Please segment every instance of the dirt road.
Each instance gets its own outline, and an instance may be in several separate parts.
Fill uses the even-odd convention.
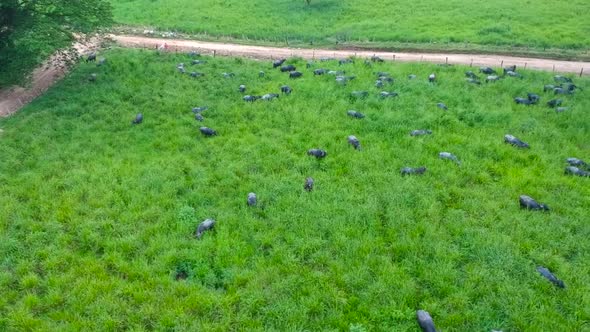
[[[282,58],[297,56],[307,59],[327,57],[344,58],[351,56],[366,58],[376,55],[385,60],[412,62],[422,62],[460,64],[479,66],[487,66],[496,67],[501,66],[516,65],[520,68],[524,68],[557,72],[562,73],[574,73],[579,74],[584,67],[584,75],[590,75],[590,62],[581,62],[515,57],[500,55],[470,54],[418,53],[387,52],[340,50],[304,49],[270,47],[195,41],[196,40],[183,40],[163,39],[125,35],[113,35],[110,37],[124,47],[149,48],[155,48],[162,45],[167,44],[168,50],[179,51],[197,50],[203,53],[214,53],[221,55],[241,56],[261,59]]]
[[[390,61],[419,62],[461,64],[477,66],[489,66],[496,67],[501,66],[516,65],[521,68],[551,71],[562,73],[590,74],[590,62],[578,62],[493,55],[472,54],[451,54],[384,52],[342,50],[302,49],[254,46],[185,40],[163,39],[124,35],[112,35],[108,36],[123,47],[138,48],[155,48],[166,44],[169,51],[186,51],[193,50],[205,53],[228,56],[239,56],[260,59],[275,59],[296,56],[308,59],[318,59],[324,57],[344,58],[354,56],[366,58],[375,55]],[[67,68],[54,56],[42,66],[33,73],[32,82],[30,88],[15,87],[0,91],[0,116],[7,116],[17,111],[38,96],[42,94],[52,85],[67,74]],[[97,40],[88,44],[78,43],[74,46],[80,54],[86,53],[98,44]]]

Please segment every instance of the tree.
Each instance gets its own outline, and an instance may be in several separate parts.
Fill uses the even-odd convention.
[[[90,33],[101,27],[112,25],[112,13],[110,5],[106,0],[1,0],[0,5],[0,86],[22,82],[26,75],[56,50],[67,46],[72,42],[74,33]]]

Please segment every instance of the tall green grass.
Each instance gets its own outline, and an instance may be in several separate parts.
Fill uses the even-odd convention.
[[[308,331],[416,331],[415,309],[428,309],[441,331],[534,331],[549,330],[570,331],[587,329],[590,315],[590,189],[588,179],[563,175],[565,157],[590,158],[589,79],[575,80],[583,90],[563,98],[570,111],[558,114],[543,105],[551,97],[543,93],[543,104],[531,108],[513,104],[512,97],[530,92],[541,93],[543,84],[553,81],[550,73],[523,71],[524,79],[508,79],[477,87],[464,82],[465,67],[386,63],[367,68],[361,61],[341,68],[358,78],[345,87],[336,85],[332,76],[314,77],[307,69],[302,79],[291,80],[265,62],[224,58],[206,58],[208,63],[194,69],[207,74],[198,80],[176,73],[176,63],[190,63],[188,56],[127,50],[107,51],[108,65],[80,64],[71,75],[16,115],[0,121],[0,331],[47,330]],[[275,92],[285,82],[293,87],[294,93],[271,102],[244,103],[236,88],[245,83],[251,95]],[[380,100],[373,85],[376,71],[389,71],[397,80],[389,89],[400,93],[398,99]],[[549,214],[519,210],[519,194],[529,194],[553,208]],[[218,137],[203,138],[190,108],[208,104],[204,125],[218,130]],[[557,289],[535,271],[537,265],[547,266],[566,282],[567,289]],[[219,224],[199,242],[193,236],[197,224],[206,218],[215,218]],[[519,150],[502,142],[508,132],[531,144],[531,150]],[[427,166],[424,177],[400,177],[401,166]],[[325,148],[329,155],[321,162],[306,156],[307,148]],[[437,157],[440,151],[454,152],[462,162],[461,167]],[[352,90],[370,90],[368,99],[353,101],[347,97]],[[345,142],[351,133],[361,139],[363,151],[356,151]],[[259,208],[246,207],[247,192],[258,193]],[[422,128],[433,129],[433,136],[409,137],[409,131]],[[306,176],[315,177],[316,187],[311,194],[302,190]],[[345,114],[350,108],[366,113],[366,119],[354,120]],[[138,111],[146,116],[142,125],[130,125]],[[426,77],[435,71],[438,83],[428,84]],[[436,102],[446,102],[449,111],[438,110]],[[93,71],[99,75],[96,83],[86,81]],[[235,72],[236,78],[224,79],[221,72]],[[317,65],[338,69],[335,61]],[[187,274],[187,280],[176,280],[177,274]],[[303,61],[293,60],[298,67],[305,68]],[[419,78],[406,80],[411,72]]]
[[[555,1],[543,0],[532,2],[525,0],[471,1],[463,0],[394,1],[312,0],[311,6],[305,6],[304,1],[282,0],[230,0],[224,1],[202,0],[112,0],[116,21],[123,24],[153,26],[164,29],[203,34],[275,41],[285,41],[321,44],[340,42],[359,44],[370,42],[386,45],[390,43],[441,43],[495,45],[542,48],[554,47],[564,49],[590,49],[590,5],[585,1]]]

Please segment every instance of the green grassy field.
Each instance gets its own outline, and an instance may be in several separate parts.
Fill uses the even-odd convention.
[[[152,330],[187,331],[417,331],[415,309],[429,310],[441,331],[578,331],[590,329],[590,179],[563,175],[566,157],[590,158],[589,79],[574,80],[584,90],[562,99],[571,110],[559,114],[544,105],[551,95],[542,93],[543,84],[552,82],[551,73],[523,71],[524,79],[507,79],[476,87],[463,81],[466,67],[384,63],[368,68],[361,62],[341,67],[358,78],[345,87],[335,84],[333,76],[314,77],[306,68],[302,79],[290,80],[265,62],[224,58],[205,58],[209,63],[194,68],[207,74],[198,80],[176,72],[176,63],[190,63],[188,56],[116,49],[105,53],[108,65],[80,64],[69,77],[17,114],[0,122],[0,331]],[[236,87],[246,83],[251,94],[274,92],[287,82],[295,92],[271,102],[244,103]],[[381,101],[374,83],[376,71],[389,71],[397,81],[385,90],[399,91],[400,97]],[[518,195],[528,194],[552,207],[551,213],[519,210]],[[548,266],[568,287],[558,290],[534,270],[538,265]],[[542,94],[542,104],[529,107],[517,105],[511,99],[528,91]],[[217,228],[198,241],[193,236],[197,225],[206,218],[216,218]],[[531,144],[531,150],[521,150],[503,143],[503,135],[510,133]],[[422,177],[402,177],[399,172],[403,166],[426,166],[429,170]],[[307,148],[326,148],[328,157],[319,162],[306,155]],[[194,120],[191,107],[208,105],[203,124]],[[462,162],[462,166],[437,158],[440,151],[453,152]],[[220,135],[206,139],[197,132],[201,124],[216,129]],[[366,100],[349,100],[350,91],[367,89],[371,94]],[[357,135],[364,148],[358,152],[346,143],[347,135]],[[260,205],[254,209],[246,206],[246,194],[256,191]],[[365,119],[350,119],[345,113],[352,108],[367,114]],[[317,182],[313,193],[302,190],[307,175]],[[410,137],[412,129],[432,129],[432,136]],[[140,126],[129,123],[139,111],[146,117]],[[425,78],[434,71],[439,82],[430,85]],[[86,81],[92,72],[99,74],[96,83]],[[335,61],[316,65],[339,69]],[[437,108],[436,102],[448,104],[447,113]],[[221,72],[234,72],[237,77],[225,79]],[[187,280],[175,280],[178,273],[187,273]],[[405,78],[412,73],[419,76],[414,81]],[[292,61],[303,69],[304,61]],[[259,79],[259,69],[268,73]]]
[[[353,44],[377,43],[383,47],[394,46],[399,47],[398,43],[432,43],[432,49],[438,49],[438,44],[451,43],[460,48],[465,43],[494,46],[498,45],[541,48],[582,49],[588,50],[590,46],[590,4],[586,1],[553,1],[543,0],[532,2],[525,0],[475,1],[457,0],[433,0],[418,2],[410,0],[392,1],[312,0],[311,6],[305,6],[304,1],[282,0],[245,1],[231,0],[224,1],[202,0],[111,0],[114,7],[115,20],[123,24],[153,26],[163,29],[202,34],[230,36],[241,39],[247,38],[283,42],[287,40],[293,43],[333,44],[338,41]]]

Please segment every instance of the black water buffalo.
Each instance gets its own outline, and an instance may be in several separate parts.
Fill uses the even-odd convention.
[[[420,327],[423,332],[437,332],[432,318],[428,312],[423,310],[418,310],[416,314],[417,316],[417,320]]]
[[[347,115],[353,118],[361,119],[365,117],[365,115],[361,113],[354,110],[349,110],[348,112],[347,110]]]
[[[565,173],[567,175],[574,175],[584,177],[590,177],[590,172],[582,170],[577,167],[573,166],[568,166],[567,168],[566,166]]]
[[[522,194],[519,198],[520,207],[524,209],[533,210],[537,210],[548,211],[550,210],[548,206],[544,204],[541,204],[536,201],[532,198],[528,196]]]
[[[586,162],[577,158],[569,157],[571,158],[567,158],[566,161],[569,165],[579,167],[587,167],[588,165]]]
[[[282,66],[283,64],[286,60],[287,59],[278,59],[280,60],[275,60],[273,63],[273,68],[276,68]]]
[[[242,86],[241,84],[238,88],[238,90],[240,93],[244,93],[246,90],[246,86],[242,84]]]
[[[531,103],[535,104],[539,102],[540,100],[540,96],[536,94],[532,93],[527,93],[527,96]]]
[[[503,68],[504,75],[505,74],[507,74],[509,72],[516,72],[516,65],[511,65],[513,66],[507,66]]]
[[[218,135],[216,134],[218,133],[214,130],[210,128],[206,127],[200,127],[199,129],[200,131],[203,135],[209,137]]]
[[[142,113],[138,113],[135,118],[132,122],[132,124],[141,124],[143,121],[143,115]]]
[[[437,103],[437,105],[436,106],[441,109],[446,111],[447,109],[448,111],[448,107],[443,103]]]
[[[327,70],[322,68],[318,68],[313,71],[314,75],[323,75],[327,73]]]
[[[202,236],[205,232],[213,229],[215,225],[215,220],[211,219],[206,219],[206,220],[202,222],[199,224],[195,233],[196,238],[200,240]]]
[[[204,117],[199,113],[196,113],[195,116],[195,120],[199,121],[200,122],[204,121]]]
[[[381,98],[386,98],[397,97],[398,95],[398,93],[394,92],[383,91],[379,94]]]
[[[271,93],[263,95],[260,99],[266,101],[270,101],[274,99],[279,97],[279,94]]]
[[[293,90],[289,87],[290,86],[284,85],[280,87],[281,92],[285,94],[290,94],[292,91]]]
[[[303,76],[304,75],[300,72],[296,71],[292,71],[289,73],[289,77],[292,78],[298,78]]]
[[[547,102],[547,105],[552,108],[559,106],[562,104],[562,100],[560,99],[554,99]]]
[[[347,139],[348,143],[352,145],[356,150],[360,150],[361,149],[361,145],[359,140],[358,140],[356,136],[352,135],[349,135]]]
[[[520,97],[517,97],[513,99],[517,104],[528,105],[532,105],[533,103],[528,99]]]
[[[436,79],[436,75],[433,73],[431,74],[430,74],[428,78],[429,82],[433,83],[433,81],[434,83]]]
[[[414,130],[410,132],[410,136],[416,136],[431,135],[433,131],[429,130],[419,129],[421,130]]]
[[[563,281],[559,279],[548,269],[546,267],[538,266],[537,271],[544,277],[556,286],[560,288],[565,288],[565,285]]]
[[[314,186],[314,179],[310,177],[307,177],[304,185],[304,189],[308,191],[312,191]]]
[[[247,95],[242,98],[242,99],[247,102],[253,102],[261,98],[262,97],[258,96]]]
[[[479,77],[472,71],[466,71],[465,74],[466,77],[469,78],[475,79],[479,79]]]
[[[208,110],[208,106],[202,106],[200,107],[196,107],[192,108],[192,112],[195,113],[200,113],[204,111]]]
[[[351,97],[356,98],[363,99],[361,98],[365,98],[370,94],[366,91],[352,91],[350,95]]]
[[[461,164],[457,157],[451,153],[447,152],[440,152],[439,154],[439,158],[453,161],[459,165]]]
[[[528,144],[524,142],[512,135],[507,134],[507,135],[504,136],[504,140],[506,144],[507,143],[517,147],[524,148],[529,148],[529,144]]]
[[[257,196],[256,194],[251,192],[247,196],[247,202],[248,206],[256,206],[257,202]]]
[[[317,158],[318,159],[322,159],[326,157],[327,156],[327,152],[325,150],[319,149],[311,149],[307,151],[307,153],[309,156],[313,156]]]
[[[411,175],[421,175],[425,173],[427,169],[425,168],[427,167],[410,168],[412,167],[405,167],[401,169],[401,174],[402,176]]]
[[[282,66],[280,69],[281,72],[289,72],[297,70],[295,69],[297,68],[293,65],[284,65],[286,66]]]
[[[91,62],[95,62],[97,57],[96,53],[94,52],[93,52],[89,54],[88,55],[86,59],[86,63]]]
[[[489,75],[495,74],[496,72],[495,70],[490,67],[480,67],[479,71],[484,74]]]

